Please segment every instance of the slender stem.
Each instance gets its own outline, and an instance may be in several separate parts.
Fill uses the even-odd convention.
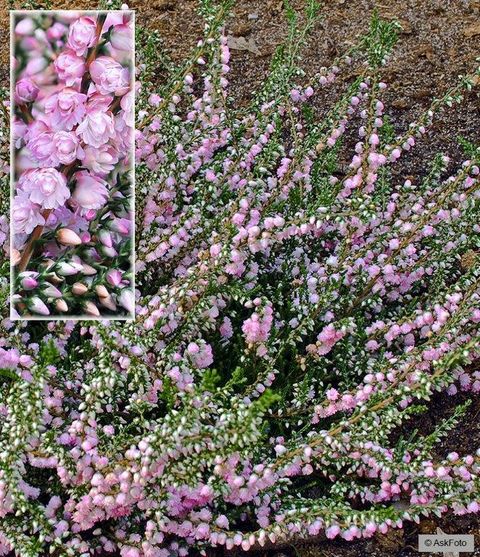
[[[18,268],[20,272],[24,271],[28,264],[33,253],[34,247],[35,242],[39,239],[43,231],[44,225],[38,225],[34,230],[31,235],[27,243],[20,260],[18,264]],[[47,209],[42,211],[42,215],[46,221],[52,210],[53,209]]]

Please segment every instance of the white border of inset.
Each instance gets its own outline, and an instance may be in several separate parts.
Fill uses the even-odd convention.
[[[123,10],[9,10],[10,24],[10,138],[10,192],[9,225],[10,288],[9,313],[10,320],[15,321],[129,321],[135,320],[135,306],[132,313],[121,316],[108,316],[72,315],[32,316],[26,317],[13,315],[14,275],[14,266],[12,262],[11,253],[13,245],[12,214],[12,203],[14,195],[14,158],[15,151],[13,137],[14,103],[14,72],[13,63],[15,51],[14,44],[14,25],[15,17],[20,14],[72,13],[85,14],[95,14],[130,13],[133,25],[133,41],[131,57],[131,68],[130,83],[134,106],[136,105],[135,75],[136,48],[135,35],[136,22],[134,9]],[[135,280],[136,275],[135,268],[135,244],[136,240],[135,197],[135,134],[136,114],[134,108],[133,125],[131,132],[130,150],[131,168],[131,191],[130,206],[132,217],[130,264],[132,272],[131,290],[134,300],[136,287]]]

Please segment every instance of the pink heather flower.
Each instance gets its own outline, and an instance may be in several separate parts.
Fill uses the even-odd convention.
[[[130,83],[129,70],[116,61],[112,58],[107,56],[100,56],[90,64],[89,70],[93,81],[97,87],[97,89],[101,94],[105,94],[113,93],[117,96],[123,95],[128,91]]]
[[[15,89],[15,101],[20,104],[32,102],[37,98],[39,92],[39,88],[35,84],[30,78],[24,78],[19,80],[16,84]]]
[[[112,30],[110,36],[110,41],[113,47],[119,50],[128,51],[131,49],[133,41],[133,30],[131,24],[121,24],[115,26]]]
[[[109,270],[106,274],[106,279],[108,283],[112,286],[119,286],[122,280],[122,272],[118,270],[112,269],[113,270]]]
[[[119,159],[119,155],[116,149],[111,145],[106,143],[97,148],[87,145],[84,150],[84,155],[81,163],[95,174],[105,175],[112,171]]]
[[[102,179],[93,175],[86,171],[80,171],[75,174],[76,186],[72,197],[82,209],[99,209],[105,205],[108,197],[108,191],[106,186],[106,182]]]
[[[95,44],[96,38],[96,22],[91,16],[82,16],[70,25],[68,37],[67,46],[75,52],[79,56],[83,56],[87,50]]]
[[[47,37],[50,41],[53,41],[61,39],[66,32],[67,28],[63,23],[57,22],[52,25],[52,26],[48,28],[46,33]]]
[[[65,176],[53,168],[42,168],[40,169],[33,169],[25,171],[20,177],[18,184],[18,188],[29,194],[30,201],[39,204],[42,208],[49,209],[54,209],[63,205],[70,196],[70,191],[67,185],[67,181]]]
[[[15,29],[15,34],[22,36],[34,34],[33,33],[35,29],[35,26],[31,17],[25,17],[16,24]]]
[[[78,137],[73,132],[63,131],[58,131],[53,135],[52,146],[54,155],[59,162],[63,164],[70,164],[78,158],[83,158],[83,150],[80,145]]]
[[[86,111],[85,103],[86,99],[86,95],[78,92],[74,89],[68,87],[54,94],[47,99],[45,103],[45,112],[50,118],[52,125],[59,129],[70,130],[84,118]]]
[[[52,167],[58,165],[58,160],[54,157],[53,137],[54,133],[48,130],[37,135],[29,134],[30,139],[27,143],[27,147],[33,157],[40,167]]]
[[[27,194],[21,191],[19,191],[13,200],[12,215],[12,228],[15,233],[23,233],[30,234],[38,224],[42,226],[46,223],[44,217],[41,215],[39,206],[31,202]]]
[[[98,148],[108,142],[111,138],[115,137],[115,128],[113,116],[111,112],[106,112],[96,109],[87,113],[81,124],[77,127],[76,134],[82,138],[83,142],[90,146]]]
[[[66,50],[61,52],[54,63],[59,79],[65,82],[67,86],[71,86],[80,80],[84,74],[86,67],[84,58],[77,56],[73,50]]]

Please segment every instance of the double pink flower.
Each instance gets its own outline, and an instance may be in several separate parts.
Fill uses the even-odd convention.
[[[70,25],[68,37],[67,46],[79,56],[83,56],[90,47],[94,46],[96,39],[96,23],[95,19],[89,16],[81,17]]]
[[[31,169],[24,172],[20,177],[17,188],[22,191],[29,194],[30,201],[37,204],[45,209],[54,209],[64,205],[65,201],[70,197],[70,191],[67,185],[67,181],[64,175],[54,168],[41,168],[39,169]]]
[[[86,66],[84,58],[79,56],[72,50],[65,50],[59,54],[54,63],[59,79],[65,82],[67,86],[72,86],[79,83],[85,72]]]
[[[80,93],[74,89],[67,87],[49,97],[45,103],[45,114],[50,117],[51,124],[55,129],[71,130],[77,124],[81,122],[86,112],[85,102],[88,97],[84,94]]]
[[[129,89],[130,85],[130,74],[129,70],[109,56],[100,56],[90,64],[90,74],[99,92],[105,96],[112,93],[118,96],[124,95]]]

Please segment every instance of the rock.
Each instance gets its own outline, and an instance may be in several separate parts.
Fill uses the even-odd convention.
[[[236,37],[230,35],[226,38],[228,39],[228,44],[229,48],[233,50],[246,51],[250,52],[257,55],[257,56],[261,56],[261,52],[255,42],[253,38],[246,39],[246,38],[242,36]]]
[[[471,38],[480,35],[480,22],[475,22],[475,23],[464,28],[464,36],[468,38]]]

